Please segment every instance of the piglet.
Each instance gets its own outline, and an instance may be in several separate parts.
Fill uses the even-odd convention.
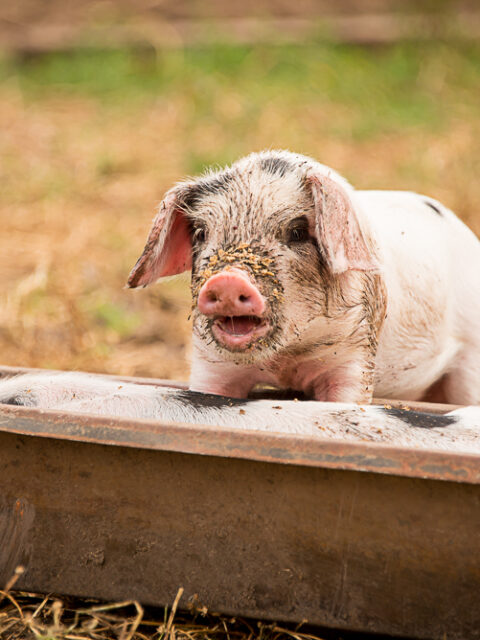
[[[244,399],[257,383],[298,390],[319,401],[370,403],[372,395],[409,400],[423,399],[433,385],[444,401],[457,404],[480,404],[480,241],[450,210],[431,198],[408,192],[356,190],[336,172],[308,157],[284,151],[269,151],[245,156],[230,167],[180,183],[165,194],[143,252],[130,275],[127,286],[136,288],[191,269],[193,308],[193,353],[190,389]]]

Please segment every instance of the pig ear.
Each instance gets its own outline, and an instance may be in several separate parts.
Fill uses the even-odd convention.
[[[132,288],[148,285],[163,277],[179,274],[191,268],[192,258],[192,248],[188,221],[182,208],[182,202],[180,198],[183,191],[178,188],[169,191],[160,205],[158,213],[154,220],[143,252],[131,272],[126,286]]]
[[[315,225],[317,239],[324,252],[329,267],[334,274],[340,274],[350,270],[370,271],[379,269],[379,265],[375,256],[366,241],[360,227],[354,207],[345,189],[326,175],[317,174],[307,176],[307,182],[312,188],[315,205]]]

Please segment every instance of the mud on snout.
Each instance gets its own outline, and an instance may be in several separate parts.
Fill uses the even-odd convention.
[[[214,342],[219,348],[236,353],[247,352],[273,346],[279,323],[279,304],[283,298],[283,289],[275,273],[274,261],[264,249],[246,243],[231,245],[208,256],[203,262],[203,267],[199,272],[192,271],[192,290],[194,321],[194,329],[201,338],[209,343]]]

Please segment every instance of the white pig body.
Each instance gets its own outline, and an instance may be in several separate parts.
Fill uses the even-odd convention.
[[[319,401],[370,402],[372,395],[410,400],[425,398],[433,384],[442,400],[457,404],[480,404],[480,242],[453,213],[431,198],[407,192],[357,191],[331,169],[311,159],[287,152],[265,152],[244,158],[228,168],[179,185],[166,194],[144,250],[128,281],[131,287],[150,284],[161,278],[192,268],[193,320],[193,354],[190,384],[192,390],[243,398],[257,382],[301,391]]]
[[[377,396],[415,400],[423,397],[427,389],[445,375],[444,394],[448,400],[459,404],[480,403],[480,243],[471,231],[450,211],[439,203],[427,197],[407,192],[357,191],[355,195],[362,215],[366,217],[370,229],[374,231],[379,249],[379,259],[388,299],[386,316],[379,338],[375,375],[375,392]]]

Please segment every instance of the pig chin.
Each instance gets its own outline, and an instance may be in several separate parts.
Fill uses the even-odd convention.
[[[210,320],[210,330],[217,344],[222,347],[235,353],[249,351],[253,348],[261,346],[263,340],[271,333],[272,327],[266,318],[253,315],[240,315],[238,316],[217,316]]]

